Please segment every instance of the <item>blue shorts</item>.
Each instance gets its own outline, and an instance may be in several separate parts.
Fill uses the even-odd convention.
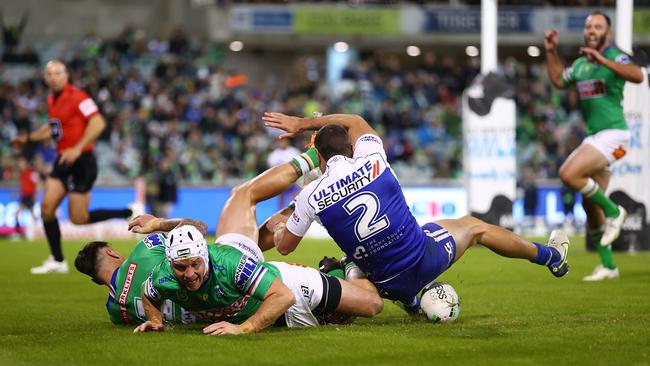
[[[421,227],[426,236],[424,254],[421,258],[415,265],[391,279],[377,283],[375,283],[382,297],[393,300],[399,300],[403,302],[408,303],[418,294],[420,290],[436,278],[452,265],[455,258],[456,248],[456,244],[452,236],[444,229],[440,226],[434,223],[428,223]]]

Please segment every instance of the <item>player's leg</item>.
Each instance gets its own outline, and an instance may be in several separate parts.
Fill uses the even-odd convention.
[[[282,192],[292,185],[299,176],[289,162],[272,168],[264,172],[255,178],[236,187],[232,191],[220,215],[217,227],[216,236],[218,237],[224,234],[231,233],[238,233],[247,237],[257,242],[258,236],[258,230],[256,222],[255,207],[257,203],[272,197]]]
[[[45,233],[50,249],[51,255],[41,266],[32,268],[30,273],[39,274],[53,272],[67,272],[67,265],[64,261],[61,245],[61,236],[59,224],[56,215],[56,210],[65,196],[67,192],[61,180],[52,177],[48,177],[45,182],[44,195],[41,205],[41,216],[43,223]]]
[[[341,283],[341,298],[339,303],[335,310],[339,313],[355,316],[371,317],[380,313],[383,309],[383,301],[379,295],[374,285],[367,280],[359,280],[349,281],[336,278]]]
[[[72,167],[72,181],[73,185],[70,190],[69,197],[69,215],[71,222],[77,225],[89,224],[115,218],[128,218],[133,214],[132,210],[128,208],[120,209],[97,209],[92,211],[88,211],[88,207],[90,200],[90,193],[95,181],[97,177],[97,165],[95,157],[92,153],[85,153],[76,161]]]
[[[603,242],[609,245],[618,235],[623,222],[626,216],[625,210],[614,202],[605,194],[605,190],[593,177],[603,170],[607,168],[610,162],[604,152],[597,147],[600,141],[596,141],[593,135],[589,141],[593,143],[584,142],[571,154],[560,168],[559,174],[562,181],[569,187],[582,193],[583,200],[587,200],[601,208],[605,216],[609,221],[606,226],[606,231]]]
[[[467,249],[475,244],[480,244],[500,255],[505,257],[527,259],[536,264],[548,266],[552,273],[557,276],[564,275],[568,269],[566,262],[566,256],[568,248],[568,238],[562,233],[554,230],[549,239],[549,245],[531,242],[499,226],[489,224],[472,216],[466,216],[455,220],[441,220],[435,222],[446,230],[454,238],[456,245],[455,262],[461,257]]]
[[[23,235],[19,232],[21,231],[20,224],[20,220],[19,222],[20,217],[20,213],[22,212],[25,207],[25,206],[22,201],[23,199],[23,197],[21,197],[21,201],[19,203],[15,213],[15,232],[16,234],[20,234]]]
[[[597,266],[591,274],[582,279],[586,281],[598,281],[606,279],[619,278],[619,272],[614,260],[613,253],[611,245],[601,245],[601,239],[604,232],[605,224],[605,217],[601,208],[588,200],[583,200],[583,206],[587,215],[587,225],[591,238],[594,240],[596,248],[599,254],[601,265]],[[611,176],[611,171],[608,169],[603,169],[593,176],[593,178],[603,190],[606,190]]]

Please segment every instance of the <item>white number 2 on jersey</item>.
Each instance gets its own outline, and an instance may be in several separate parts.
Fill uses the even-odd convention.
[[[379,218],[376,217],[380,207],[380,203],[378,198],[373,192],[363,192],[350,199],[343,206],[348,214],[352,215],[354,211],[361,209],[363,210],[356,222],[355,227],[355,232],[358,240],[363,241],[389,227],[390,223],[385,214]]]

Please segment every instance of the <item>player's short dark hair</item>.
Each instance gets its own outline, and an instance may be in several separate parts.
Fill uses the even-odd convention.
[[[597,15],[603,16],[605,19],[608,26],[609,27],[611,27],[611,20],[609,16],[601,11],[597,11],[599,10],[595,11],[594,10],[591,14],[590,12],[590,16]]]
[[[103,284],[99,278],[97,278],[98,263],[97,262],[99,250],[110,245],[106,242],[102,241],[93,241],[87,243],[79,252],[75,260],[75,266],[78,271],[87,275],[97,284]]]
[[[336,155],[341,155],[351,157],[352,153],[352,148],[350,138],[347,129],[341,126],[330,124],[319,129],[314,140],[314,146],[327,162],[332,157]]]

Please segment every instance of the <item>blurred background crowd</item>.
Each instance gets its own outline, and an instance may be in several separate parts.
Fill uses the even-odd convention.
[[[154,180],[170,172],[183,184],[224,185],[251,178],[268,167],[267,157],[277,146],[277,132],[265,128],[260,117],[267,110],[308,117],[314,111],[329,113],[355,113],[363,116],[383,135],[388,156],[400,179],[414,184],[429,182],[434,178],[458,178],[462,176],[461,94],[479,72],[479,57],[443,55],[424,50],[418,58],[387,52],[365,52],[343,70],[340,88],[334,97],[325,80],[324,62],[319,54],[298,56],[288,64],[285,79],[223,66],[227,50],[206,42],[191,42],[180,27],[166,40],[148,39],[137,29],[128,26],[116,39],[103,39],[89,36],[59,52],[68,66],[72,82],[87,91],[99,105],[108,125],[97,144],[97,154],[100,166],[98,184],[124,184],[141,175]],[[582,138],[583,126],[575,90],[560,92],[550,86],[542,59],[537,63],[523,62],[511,57],[500,62],[500,70],[516,88],[517,114],[517,157],[520,176],[534,173],[537,178],[554,178],[561,163]],[[0,170],[3,181],[17,179],[14,154],[9,142],[16,135],[36,128],[48,119],[44,101],[47,94],[39,67],[35,67],[33,73],[18,83],[0,79]],[[45,170],[55,156],[49,143],[30,150],[37,166]],[[301,150],[306,139],[290,142]],[[36,62],[46,60],[35,52]]]

